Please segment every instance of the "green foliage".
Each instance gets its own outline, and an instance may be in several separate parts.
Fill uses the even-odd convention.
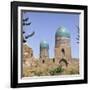
[[[49,71],[50,75],[55,75],[60,74],[65,70],[60,66],[57,67]]]

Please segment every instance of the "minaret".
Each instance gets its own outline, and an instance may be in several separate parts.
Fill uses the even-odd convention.
[[[42,63],[45,63],[46,59],[47,61],[49,57],[49,46],[47,42],[46,41],[42,41],[40,44],[40,60],[42,60]]]
[[[70,39],[70,33],[63,27],[59,27],[56,32],[55,37],[55,58],[56,62],[60,63],[62,60],[66,60],[67,64],[70,60],[71,62],[71,52]]]

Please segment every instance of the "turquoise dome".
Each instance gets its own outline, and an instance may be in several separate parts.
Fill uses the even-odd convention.
[[[65,37],[70,38],[70,33],[66,30],[67,29],[63,27],[59,27],[56,32],[56,37],[59,37],[57,36],[61,37]]]
[[[40,46],[40,48],[44,49],[43,48],[49,49],[49,44],[45,41],[41,41]]]

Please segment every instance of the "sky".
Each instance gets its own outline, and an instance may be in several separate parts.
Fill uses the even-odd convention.
[[[68,30],[70,32],[71,38],[70,36],[71,43],[71,47],[72,57],[75,58],[79,58],[79,44],[75,43],[78,41],[76,41],[77,35],[77,31],[78,31],[76,26],[80,25],[79,24],[79,14],[74,13],[74,14],[69,13],[65,13],[59,12],[60,13],[52,12],[35,12],[27,11],[26,13],[22,12],[22,18],[24,19],[28,17],[29,18],[28,22],[31,22],[31,25],[25,26],[23,26],[23,30],[25,31],[25,35],[27,35],[32,32],[34,31],[35,32],[34,36],[31,37],[27,39],[27,44],[33,49],[34,55],[34,56],[38,58],[40,53],[40,42],[44,40],[48,42],[49,46],[49,57],[54,57],[54,53],[55,41],[55,33],[57,29],[61,26],[65,27],[67,31]]]

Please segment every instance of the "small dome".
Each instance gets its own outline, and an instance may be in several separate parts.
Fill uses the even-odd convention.
[[[70,33],[66,30],[67,29],[63,27],[59,27],[56,32],[56,38],[57,36],[61,37],[65,37],[70,38]]]
[[[40,46],[40,48],[45,48],[49,49],[49,46],[47,42],[45,41],[41,41]]]

